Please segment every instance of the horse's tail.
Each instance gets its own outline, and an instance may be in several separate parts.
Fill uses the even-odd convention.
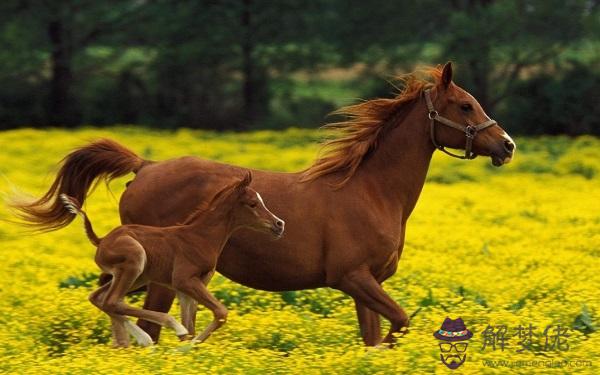
[[[71,213],[75,215],[80,215],[84,221],[84,227],[87,235],[90,241],[93,245],[98,246],[100,242],[99,237],[95,233],[93,229],[92,225],[86,213],[82,209],[80,204],[76,199],[65,194],[60,194],[59,197],[62,201],[65,208]]]
[[[137,172],[142,166],[145,161],[130,150],[111,140],[101,139],[73,151],[62,160],[62,165],[54,181],[47,192],[40,198],[31,202],[14,202],[10,205],[16,210],[16,214],[23,220],[23,224],[30,226],[39,231],[51,231],[67,226],[74,218],[58,199],[60,194],[64,194],[74,198],[82,204],[96,179],[105,179],[107,183],[111,180],[131,172]]]

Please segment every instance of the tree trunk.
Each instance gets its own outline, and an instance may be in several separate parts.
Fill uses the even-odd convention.
[[[243,3],[242,17],[241,21],[244,34],[242,44],[243,74],[244,78],[243,85],[243,118],[242,123],[237,126],[241,129],[249,127],[248,126],[253,124],[256,119],[256,107],[255,98],[253,94],[255,90],[254,87],[254,64],[252,55],[253,51],[253,45],[251,25],[251,13],[250,8],[252,1],[250,0],[244,0]]]
[[[71,55],[68,41],[66,37],[63,23],[59,19],[49,23],[48,28],[48,34],[52,48],[51,59],[52,71],[48,104],[47,121],[49,125],[64,126],[72,126],[76,124],[76,116],[73,110],[70,91],[73,75],[72,77]]]
[[[253,125],[259,120],[267,115],[269,101],[267,71],[262,67],[256,64],[254,55],[256,44],[254,39],[255,33],[252,17],[252,8],[253,4],[252,0],[243,0],[243,6],[241,22],[243,32],[242,47],[243,96],[243,117],[242,121],[238,126],[239,130],[247,129]]]

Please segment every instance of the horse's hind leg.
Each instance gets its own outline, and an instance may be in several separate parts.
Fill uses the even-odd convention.
[[[409,320],[408,316],[405,312],[383,289],[366,267],[345,275],[335,287],[340,290],[348,294],[372,311],[380,314],[390,321],[391,325],[389,332],[382,342],[393,344],[395,341],[394,334],[406,329],[409,324]]]

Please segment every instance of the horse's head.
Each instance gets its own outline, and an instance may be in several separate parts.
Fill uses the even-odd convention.
[[[516,146],[513,140],[495,121],[490,119],[476,99],[466,91],[452,81],[452,66],[449,61],[443,68],[440,81],[433,87],[425,92],[426,103],[428,107],[430,122],[431,140],[437,148],[447,153],[444,147],[466,150],[464,156],[450,155],[467,159],[471,159],[479,155],[491,157],[493,165],[500,166],[511,161]]]
[[[249,186],[252,180],[252,174],[248,172],[242,180],[235,184],[229,197],[228,202],[231,206],[231,210],[232,218],[236,226],[245,227],[256,230],[273,234],[278,238],[283,235],[285,223],[283,220],[276,216],[266,207],[260,194]]]

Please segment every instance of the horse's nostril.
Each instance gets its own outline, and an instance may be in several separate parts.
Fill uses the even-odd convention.
[[[276,225],[278,228],[282,228],[284,226],[284,222],[280,220],[278,220],[277,222],[276,220]]]
[[[506,140],[504,143],[504,147],[506,151],[511,152],[514,150],[515,146],[511,141]]]

